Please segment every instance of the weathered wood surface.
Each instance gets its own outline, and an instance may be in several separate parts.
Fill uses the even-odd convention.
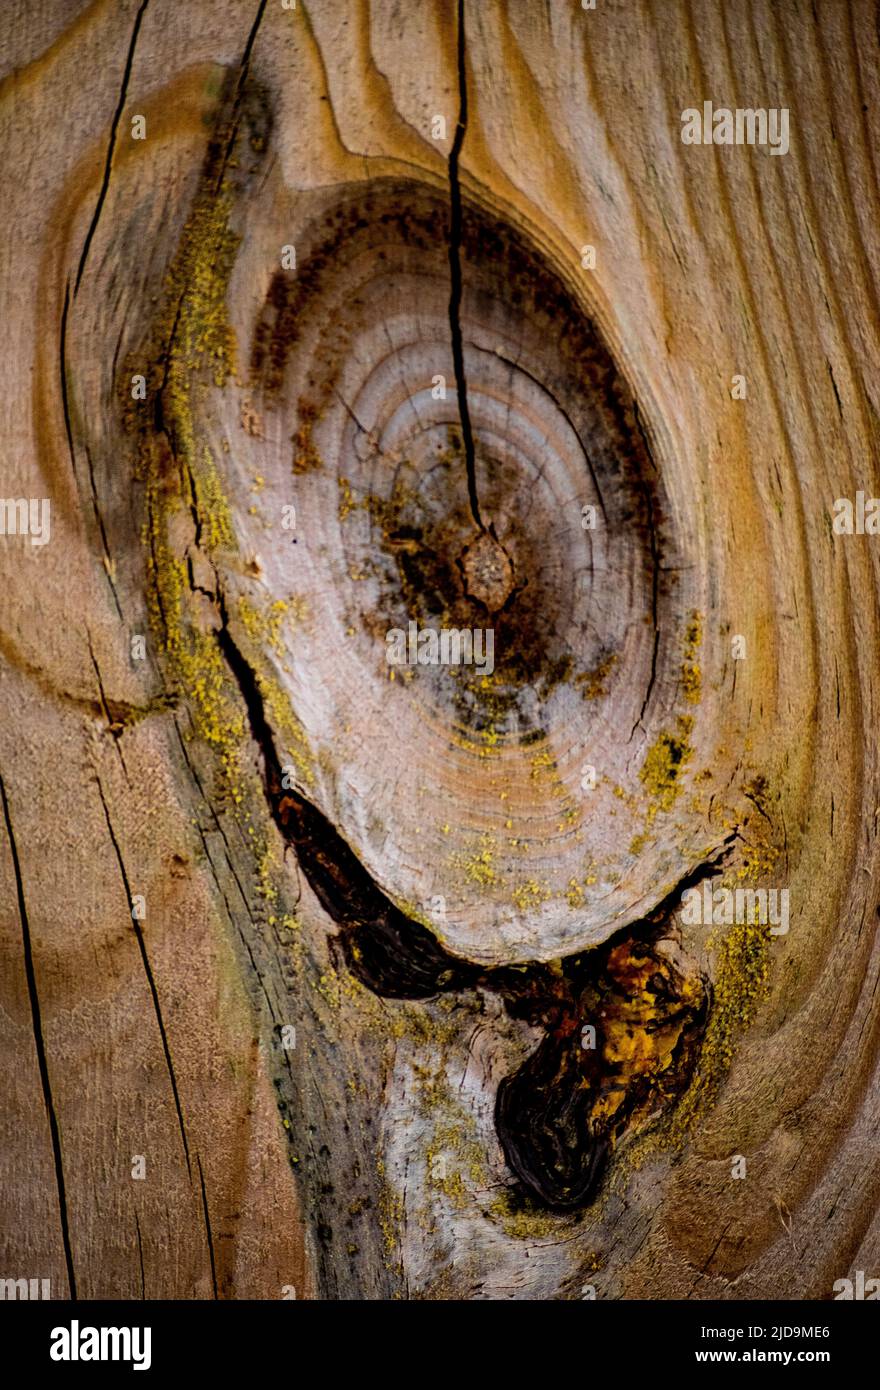
[[[3,494],[52,500],[50,543],[2,537],[2,1044],[8,1091],[0,1142],[2,1275],[43,1276],[86,1297],[490,1297],[703,1297],[830,1296],[833,1280],[880,1264],[876,1206],[878,538],[832,533],[833,500],[877,491],[878,43],[873,4],[712,4],[464,2],[464,41],[452,4],[144,3],[11,6],[0,21],[3,166],[14,168],[3,260]],[[662,904],[714,865],[728,883],[785,885],[792,904],[787,935],[683,925]],[[530,1147],[576,1088],[579,1028],[602,1008],[607,1047],[581,1153],[524,1192],[509,1164],[545,1163]],[[411,622],[495,630],[494,672],[388,671],[385,632]],[[791,110],[791,151],[682,144],[680,111],[713,102]],[[577,956],[625,927],[652,944],[674,1002],[658,1017],[625,957]],[[524,1070],[496,1129],[496,1091],[549,1039],[551,1079]],[[643,1091],[631,1056],[610,1057],[618,1025],[663,1072]],[[467,567],[470,548],[490,534],[493,580]],[[612,1150],[595,1194],[588,1156],[602,1134]],[[580,1186],[592,1200],[541,1201]]]

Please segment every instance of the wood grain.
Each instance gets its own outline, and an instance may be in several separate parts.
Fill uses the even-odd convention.
[[[877,538],[833,533],[833,501],[878,489],[878,36],[872,3],[567,3],[322,3],[13,5],[0,21],[0,131],[12,181],[3,258],[3,495],[51,499],[51,542],[1,536],[2,1036],[8,1090],[0,1146],[1,1274],[44,1277],[85,1297],[452,1298],[699,1298],[830,1297],[833,1281],[879,1264],[876,1166],[878,1001]],[[787,935],[687,925],[676,911],[681,888],[709,877],[791,892]],[[681,111],[714,104],[790,109],[791,150],[682,144]],[[495,669],[388,668],[386,631],[421,626],[494,629]],[[548,1126],[566,1153],[529,1182],[525,1150]],[[662,1018],[646,1003],[645,950],[669,986]],[[473,567],[477,542],[503,577],[495,589]],[[601,1054],[590,1061],[576,1040],[600,1018]],[[575,1124],[559,1117],[585,1086],[589,1104]]]

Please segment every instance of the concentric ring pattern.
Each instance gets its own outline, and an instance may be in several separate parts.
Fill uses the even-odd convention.
[[[300,615],[278,641],[278,669],[313,756],[312,783],[302,787],[339,830],[389,896],[429,923],[447,947],[476,960],[550,958],[599,939],[651,907],[705,852],[705,829],[682,819],[679,772],[690,760],[693,711],[681,678],[687,614],[696,606],[694,566],[677,550],[661,475],[630,391],[585,310],[573,267],[567,281],[523,233],[468,204],[461,229],[461,321],[450,317],[449,199],[426,185],[378,180],[369,189],[314,196],[283,267],[273,273],[252,334],[250,407],[259,423],[260,447],[238,462],[260,468],[259,492],[250,513],[236,521],[261,557],[261,581]],[[289,545],[268,547],[261,534],[292,501],[297,525]],[[452,344],[459,327],[465,371],[456,374]]]

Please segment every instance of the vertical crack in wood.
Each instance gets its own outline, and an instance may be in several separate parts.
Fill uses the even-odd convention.
[[[21,868],[4,779],[0,773],[0,794],[13,865],[22,938],[24,967],[30,1004],[32,1024],[38,1067],[50,1131],[58,1196],[60,1225],[71,1300],[77,1300],[77,1289],[70,1232],[59,1122],[54,1103],[45,1042],[34,961],[30,927]]]
[[[129,907],[129,911],[153,1004],[171,1086],[188,1173],[191,1181],[192,1177],[191,1161],[181,1102],[172,1057],[156,984],[139,920],[134,914],[134,902],[124,861],[111,819],[100,779],[96,779],[110,838],[116,857]]]
[[[648,528],[652,567],[651,603],[652,607],[653,642],[650,674],[638,719],[631,730],[630,742],[643,721],[656,680],[659,651],[660,628],[659,623],[659,587],[660,557],[657,535],[653,492],[646,477],[642,481],[642,489],[648,516]],[[637,402],[633,401],[633,411],[637,428],[643,444],[646,459],[656,471],[653,455]]]
[[[466,133],[468,116],[464,0],[458,0],[458,39],[457,46],[459,93],[459,113],[448,163],[450,196],[449,257],[451,284],[449,307],[450,327],[458,404],[466,466],[469,503],[474,521],[480,531],[485,532],[486,528],[481,516],[476,481],[476,462],[475,445],[468,401],[461,320],[461,304],[463,288],[461,253],[463,234],[463,208],[459,166],[461,151]]]
[[[144,1264],[142,1236],[137,1211],[135,1211],[135,1223],[141,1282],[141,1299],[146,1301],[145,1278],[145,1269]]]
[[[240,63],[228,132],[225,155],[219,164],[217,175],[216,189],[219,193],[225,171],[233,151],[238,132],[241,104],[249,71],[251,56],[256,39],[266,8],[267,0],[259,0],[257,11],[249,32]]]
[[[65,292],[60,325],[59,354],[59,368],[62,409],[72,469],[75,480],[77,474],[68,389],[66,367],[66,344],[67,330],[70,302],[70,284],[68,279],[65,286]]]
[[[215,1300],[219,1299],[215,1253],[204,1174],[200,1155],[196,1155],[199,1173],[202,1207],[209,1253],[213,1292],[213,1296]]]
[[[65,294],[61,317],[59,340],[59,367],[61,402],[70,459],[75,482],[78,487],[79,479],[76,463],[66,366],[66,350],[70,303],[70,284],[68,279],[65,286]],[[99,505],[95,475],[90,451],[86,449],[92,504],[101,537],[104,559],[103,569],[111,590],[118,617],[124,622],[120,601],[113,577],[113,568],[106,529]]]
[[[142,22],[149,0],[142,0],[136,15],[127,54],[118,102],[112,120],[102,181],[95,207],[82,249],[74,286],[74,299],[78,293],[93,238],[96,231],[110,182],[113,158],[118,129],[124,108],[133,65],[135,50]]]

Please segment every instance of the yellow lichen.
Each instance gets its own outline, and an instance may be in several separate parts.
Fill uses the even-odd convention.
[[[222,387],[234,365],[234,340],[226,309],[226,287],[239,240],[228,227],[229,194],[204,187],[197,196],[165,281],[164,305],[154,329],[154,359],[149,371],[149,387],[161,400],[165,436],[156,437],[129,414],[129,420],[143,429],[138,472],[145,488],[144,540],[147,558],[149,615],[155,641],[165,657],[172,682],[189,696],[196,734],[217,750],[226,793],[237,801],[237,754],[245,724],[238,702],[233,699],[226,668],[213,633],[204,630],[185,603],[190,593],[187,566],[179,543],[170,540],[174,514],[191,512],[206,554],[235,545],[229,512],[210,450],[196,445],[193,394],[203,390],[206,376]]]
[[[581,687],[584,699],[593,701],[606,695],[608,678],[618,658],[615,652],[604,657],[591,671],[581,673],[574,678],[574,684]]]
[[[692,704],[700,703],[702,689],[702,676],[701,669],[697,662],[697,657],[702,641],[702,615],[694,610],[685,632],[685,643],[684,658],[681,670],[681,678],[685,699]]]
[[[227,668],[212,620],[197,589],[219,586],[219,579],[192,578],[189,564],[213,565],[217,552],[237,548],[233,524],[214,457],[206,444],[198,442],[197,412],[211,385],[221,389],[234,369],[234,338],[225,307],[228,281],[239,240],[229,228],[230,197],[227,188],[206,177],[198,192],[165,281],[163,298],[151,335],[148,383],[157,410],[140,416],[127,410],[128,423],[141,434],[137,474],[144,486],[147,593],[151,627],[171,685],[186,695],[196,736],[215,752],[218,805],[230,808],[247,837],[254,859],[255,893],[270,908],[279,901],[278,866],[266,835],[265,818],[252,809],[260,804],[256,774],[243,756],[247,727],[240,694]],[[304,764],[303,735],[280,691],[268,689],[268,676],[260,687],[283,733],[295,728],[298,755]],[[278,601],[261,620],[263,636],[278,650],[284,601]],[[295,919],[276,910],[268,920],[282,930]],[[248,609],[243,599],[237,612],[243,625],[248,628]],[[163,425],[159,432],[152,427],[157,413]]]
[[[235,549],[236,541],[231,514],[211,452],[206,446],[201,452],[198,464],[193,459],[192,474],[196,505],[202,528],[202,542],[210,555],[219,549]]]
[[[662,732],[648,751],[639,776],[651,800],[651,811],[669,811],[681,791],[683,772],[693,753],[689,740],[694,720],[689,716],[679,716],[677,723],[678,733]]]
[[[304,622],[308,616],[307,600],[292,594],[286,599],[277,599],[260,609],[256,608],[247,597],[240,595],[236,604],[238,618],[252,642],[266,644],[282,657],[288,655],[288,647],[282,636],[284,626],[292,627]]]
[[[513,888],[512,899],[516,907],[523,912],[536,908],[551,897],[548,885],[539,883],[535,878],[531,878]]]
[[[456,1209],[461,1210],[471,1203],[473,1189],[486,1188],[489,1183],[485,1157],[485,1147],[477,1133],[474,1117],[452,1093],[444,1073],[416,1063],[413,1069],[419,1113],[430,1123],[430,1137],[425,1153],[427,1185],[445,1196]]]
[[[586,896],[581,885],[576,878],[572,877],[569,881],[565,894],[566,899],[569,905],[573,910],[581,908],[584,904],[586,900]]]
[[[509,1238],[519,1241],[560,1240],[560,1230],[565,1230],[573,1223],[579,1223],[583,1218],[583,1213],[563,1214],[551,1212],[514,1197],[509,1191],[505,1190],[492,1200],[488,1207],[486,1214],[499,1225]]]
[[[718,944],[713,1003],[693,1077],[674,1114],[671,1132],[673,1141],[680,1141],[713,1103],[734,1057],[737,1038],[753,1020],[759,1005],[768,992],[770,941],[767,925],[757,922],[734,923]]]
[[[338,479],[339,496],[338,513],[340,521],[344,521],[348,516],[358,505],[354,498],[349,478],[341,475]]]
[[[399,1260],[392,1259],[398,1245],[405,1218],[405,1210],[403,1199],[393,1189],[387,1180],[384,1160],[380,1158],[376,1161],[379,1181],[378,1218],[385,1254],[385,1264],[387,1269],[399,1269]]]
[[[496,849],[495,838],[488,833],[484,833],[479,838],[475,846],[469,853],[463,854],[456,853],[450,856],[451,864],[463,872],[467,881],[483,889],[493,888],[498,882],[499,877],[494,864]]]

